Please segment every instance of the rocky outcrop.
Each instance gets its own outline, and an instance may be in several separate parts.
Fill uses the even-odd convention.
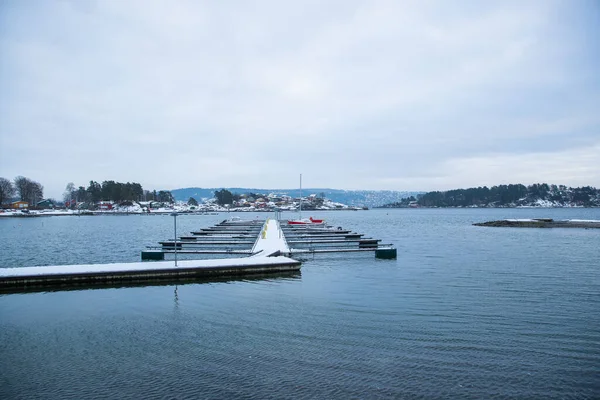
[[[484,222],[482,223],[474,223],[473,226],[496,227],[510,227],[533,228],[600,228],[600,221],[586,220],[562,220],[556,221],[552,219],[541,218],[539,219],[510,219]]]

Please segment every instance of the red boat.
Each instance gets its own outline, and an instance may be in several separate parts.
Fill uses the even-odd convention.
[[[324,220],[320,219],[313,219],[311,216],[309,219],[303,218],[305,219],[301,218],[296,220],[288,220],[288,224],[291,225],[325,225],[325,224]],[[302,217],[302,174],[300,174],[300,198],[299,205],[300,213],[300,217]]]
[[[324,220],[320,219],[314,219],[311,217],[308,219],[303,218],[305,219],[292,220],[288,220],[288,224],[291,225],[313,225],[324,224]]]

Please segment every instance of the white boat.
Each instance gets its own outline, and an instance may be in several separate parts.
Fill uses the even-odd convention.
[[[225,221],[226,224],[231,225],[241,225],[256,224],[260,224],[264,223],[264,220],[260,220],[258,219],[252,220],[248,219],[244,220],[237,216],[234,216]]]

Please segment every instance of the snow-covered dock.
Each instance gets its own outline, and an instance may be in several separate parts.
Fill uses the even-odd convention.
[[[293,226],[276,219],[268,219],[264,221],[225,221],[211,228],[192,233],[193,236],[174,237],[142,252],[142,260],[156,260],[151,262],[28,267],[20,268],[0,268],[0,291],[26,291],[38,288],[67,289],[83,285],[112,285],[143,284],[149,282],[173,282],[184,280],[287,273],[299,270],[301,262],[288,257],[296,254],[339,253],[373,251],[377,258],[396,259],[396,249],[390,244],[380,244],[380,239],[366,238],[361,234],[338,228],[327,227]],[[227,256],[238,255],[239,258],[225,258],[206,260],[177,260],[177,254],[219,254]],[[163,261],[166,254],[174,254],[175,261]]]
[[[252,253],[260,255],[264,254],[268,256],[281,254],[290,255],[290,250],[280,226],[279,221],[272,219],[267,219],[252,249]]]
[[[255,220],[243,221],[239,220],[235,222],[224,221],[214,227],[204,228],[196,232],[191,232],[192,236],[181,236],[177,239],[159,242],[160,247],[149,247],[150,251],[142,251],[142,260],[163,260],[165,255],[174,253],[189,254],[248,254],[253,256],[282,255],[292,257],[297,254],[335,253],[360,252],[368,251],[375,252],[376,258],[396,258],[396,251],[392,244],[382,244],[381,240],[367,237],[362,234],[346,230],[341,227],[334,228],[326,225],[309,225],[289,224],[284,220],[274,218],[263,221]],[[256,238],[252,243],[249,238]],[[251,247],[247,246],[251,243],[255,244]]]
[[[173,261],[101,264],[29,267],[15,268],[0,268],[0,291],[28,290],[32,287],[42,287],[58,288],[84,284],[92,285],[97,284],[140,283],[158,281],[176,281],[182,279],[222,277],[289,272],[300,270],[300,262],[283,256],[272,257],[260,256],[251,257],[205,260],[191,260],[179,261],[176,267]]]

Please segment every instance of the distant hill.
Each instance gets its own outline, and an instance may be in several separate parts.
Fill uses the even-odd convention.
[[[423,192],[393,191],[363,190],[346,190],[315,188],[302,188],[302,195],[307,196],[311,194],[322,195],[332,201],[342,203],[351,206],[365,206],[371,208],[399,201],[403,198],[417,195]],[[214,198],[214,191],[222,189],[226,189],[233,193],[243,194],[246,193],[257,193],[266,194],[271,193],[282,194],[286,194],[293,197],[300,197],[300,189],[270,189],[229,187],[223,188],[199,188],[195,187],[171,190],[171,193],[177,201],[187,201],[191,196],[199,202]]]
[[[444,191],[435,191],[404,198],[398,202],[393,202],[385,205],[386,208],[411,207],[579,207],[600,207],[600,190],[590,186],[574,188],[561,185],[550,185],[544,183],[525,186],[521,184],[502,185],[490,187],[482,187]]]

